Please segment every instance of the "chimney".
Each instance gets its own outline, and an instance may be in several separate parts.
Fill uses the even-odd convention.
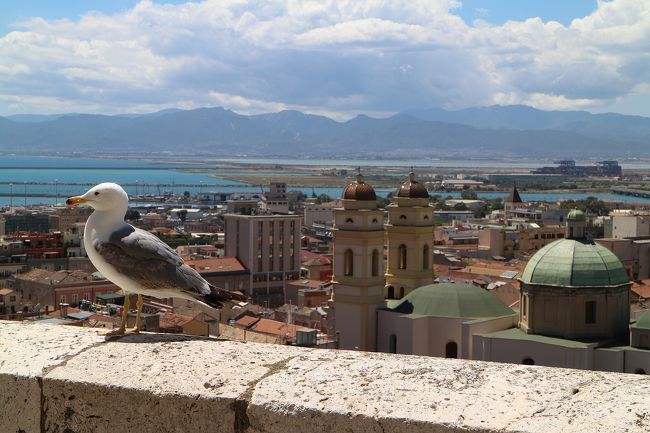
[[[69,304],[65,303],[60,303],[59,307],[60,305],[61,318],[65,318],[67,317],[68,309]]]

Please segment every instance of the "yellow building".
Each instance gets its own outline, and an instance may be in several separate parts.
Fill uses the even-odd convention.
[[[376,351],[376,310],[384,306],[384,278],[383,261],[384,239],[383,211],[377,209],[376,195],[374,189],[363,181],[363,177],[359,174],[356,181],[348,185],[343,192],[342,207],[334,210],[333,284],[334,288],[333,307],[335,311],[335,328],[339,336],[339,348],[344,349],[354,349],[370,351]]]
[[[432,249],[434,234],[433,208],[429,203],[429,195],[425,186],[417,181],[413,172],[410,172],[408,181],[404,182],[397,190],[393,198],[393,202],[387,208],[389,218],[386,227],[388,254],[387,270],[385,276],[386,281],[384,294],[387,299],[400,299],[418,287],[430,284],[434,281]]]

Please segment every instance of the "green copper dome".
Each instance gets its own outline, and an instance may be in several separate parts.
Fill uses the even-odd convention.
[[[586,221],[586,216],[584,212],[575,208],[568,213],[567,217],[567,221]]]
[[[538,251],[529,261],[522,275],[521,279],[524,283],[554,286],[579,287],[594,287],[615,286],[630,283],[626,270],[618,258],[607,248],[596,243],[570,239],[561,239],[547,245]]]
[[[395,312],[425,316],[463,318],[476,318],[499,317],[511,315],[515,312],[505,305],[496,297],[482,288],[467,284],[443,283],[423,286],[413,291],[406,296],[394,307],[389,309]]]

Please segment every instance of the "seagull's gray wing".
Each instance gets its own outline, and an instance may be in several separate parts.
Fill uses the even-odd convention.
[[[119,272],[137,282],[142,288],[157,290],[164,289],[179,290],[195,295],[207,295],[211,293],[210,285],[201,277],[197,271],[186,265],[178,254],[166,244],[153,234],[136,228],[130,225],[126,225],[112,234],[107,242],[95,241],[93,245],[99,254]]]

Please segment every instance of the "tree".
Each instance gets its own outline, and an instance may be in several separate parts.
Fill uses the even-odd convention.
[[[320,194],[317,198],[317,203],[320,204],[322,203],[331,201],[331,197],[328,195],[324,193],[322,194]]]
[[[566,200],[561,203],[561,208],[568,209],[578,209],[583,211],[588,214],[600,216],[605,216],[609,214],[610,210],[606,203],[596,197],[590,196],[583,200]]]

